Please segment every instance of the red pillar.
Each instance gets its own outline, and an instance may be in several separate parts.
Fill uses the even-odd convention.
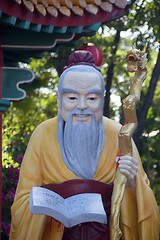
[[[1,200],[2,192],[1,194],[2,188],[2,113],[0,110],[0,228],[1,226]],[[1,27],[0,29],[0,99],[2,96],[2,74],[3,58],[3,50],[1,46]],[[1,230],[0,232],[0,240],[1,238]]]

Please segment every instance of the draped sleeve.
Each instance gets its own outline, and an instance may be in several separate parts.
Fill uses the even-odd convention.
[[[44,175],[49,178],[49,173],[44,166],[47,161],[44,156],[48,157],[48,161],[50,162],[55,159],[50,159],[50,156],[53,155],[52,149],[49,143],[46,142],[46,138],[48,138],[53,135],[52,127],[55,127],[52,125],[53,121],[49,121],[38,126],[32,135],[27,148],[21,167],[19,180],[15,196],[14,202],[11,209],[11,217],[12,215],[11,224],[10,240],[28,240],[35,239],[33,240],[50,239],[56,239],[58,240],[62,238],[63,232],[57,232],[56,229],[57,222],[53,221],[51,231],[49,230],[50,222],[50,218],[44,215],[32,214],[30,213],[29,198],[30,191],[33,186],[40,186],[44,184],[44,181],[55,182],[56,177],[56,173],[54,165],[51,170],[53,179],[45,179]],[[48,145],[48,149],[45,149],[45,154],[44,151],[45,145]],[[51,145],[56,144],[53,139]],[[48,131],[52,134],[46,136]],[[51,137],[54,139],[54,136]],[[56,161],[55,164],[56,167]]]
[[[46,216],[42,215],[41,216],[35,215],[30,214],[29,201],[29,196],[32,186],[39,186],[42,184],[41,167],[41,151],[40,134],[37,134],[37,131],[33,133],[33,134],[28,145],[21,167],[20,175],[19,180],[18,186],[16,192],[14,203],[11,209],[12,217],[12,224],[11,228],[10,239],[34,239],[40,239],[40,237],[43,232],[46,220]]]
[[[140,157],[138,152],[134,143],[133,144],[133,157],[138,160],[138,172],[136,178],[136,196],[133,196],[130,190],[126,189],[124,197],[122,202],[121,213],[121,227],[123,235],[122,239],[129,240],[147,240],[145,239],[159,240],[160,222],[159,212],[157,203],[153,193],[150,187],[150,183],[148,178],[146,174],[143,169]]]

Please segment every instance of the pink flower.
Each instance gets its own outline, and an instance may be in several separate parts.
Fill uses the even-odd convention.
[[[22,163],[23,155],[19,155],[16,160],[20,165]]]
[[[2,192],[2,196],[1,199],[2,197],[2,202],[5,202],[6,200],[5,196]]]
[[[5,229],[6,228],[6,224],[3,222],[1,222],[1,227]]]
[[[12,177],[9,181],[9,183],[13,183],[13,179]]]
[[[4,230],[7,236],[9,236],[10,232],[10,230],[11,224],[8,224],[8,225],[3,222],[1,222],[1,226]]]
[[[15,193],[11,191],[10,190],[6,196],[6,197],[10,199],[10,202],[13,202],[14,200]]]
[[[15,141],[9,145],[12,146],[18,143]]]
[[[6,230],[6,235],[9,236],[10,232],[10,230],[11,224],[7,224],[9,225],[6,225],[5,232]]]
[[[15,182],[16,187],[18,183],[18,178]]]

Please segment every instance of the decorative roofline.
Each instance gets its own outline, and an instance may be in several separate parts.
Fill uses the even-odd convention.
[[[44,2],[42,1],[47,1],[47,3],[52,0],[23,0],[23,5],[21,0],[15,0],[22,4],[19,4],[13,0],[7,0],[3,1],[0,1],[1,18],[3,19],[3,15],[7,15],[13,18],[14,18],[15,23],[16,25],[17,20],[19,20],[24,21],[28,23],[28,25],[33,24],[48,26],[62,27],[67,26],[73,27],[84,26],[90,26],[99,22],[104,23],[120,18],[123,14],[124,12],[124,8],[120,8],[114,4],[117,3],[123,2],[124,3],[120,6],[126,6],[124,5],[125,0],[105,0],[105,2],[101,2],[101,0],[100,0],[101,4],[100,6],[95,5],[97,4],[90,3],[92,4],[87,4],[85,8],[83,8],[83,16],[77,15],[70,9],[70,13],[72,13],[68,16],[64,15],[63,13],[59,11],[57,17],[54,17],[47,11],[45,16],[41,14],[41,13],[37,10],[41,8],[35,7],[39,4],[41,4],[45,9],[45,7],[42,3],[38,3],[39,1]],[[24,4],[24,3],[29,3],[30,2],[33,6],[34,7],[33,11],[29,11]],[[102,9],[103,4],[110,4],[110,9],[106,10]],[[83,0],[85,1],[85,3],[89,1],[97,1],[95,0]],[[59,2],[63,0],[57,0]],[[71,4],[75,7],[76,5]],[[47,6],[54,7],[50,5],[49,5]],[[62,5],[62,7],[67,7]],[[76,0],[72,0],[73,2]],[[115,3],[111,3],[111,2],[115,2]],[[93,9],[97,9],[96,11]],[[52,1],[53,2],[56,0]],[[88,9],[89,11],[86,10]],[[37,5],[36,4],[37,1]]]

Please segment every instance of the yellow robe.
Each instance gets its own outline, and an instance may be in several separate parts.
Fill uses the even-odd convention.
[[[58,240],[62,239],[63,233],[63,226],[60,232],[56,221],[50,222],[50,217],[43,215],[34,215],[30,213],[29,202],[29,195],[32,187],[52,183],[61,183],[73,179],[78,179],[78,177],[67,168],[63,161],[59,145],[57,139],[57,117],[40,124],[36,129],[32,135],[21,166],[20,177],[13,205],[11,209],[12,217],[10,240]],[[121,209],[121,228],[123,236],[123,240],[159,240],[159,229],[160,223],[158,208],[153,194],[149,186],[149,181],[142,167],[139,155],[134,144],[133,145],[133,157],[139,161],[139,166],[136,182],[136,197],[134,197],[130,191],[126,189]],[[104,117],[105,140],[103,149],[99,159],[99,164],[94,179],[106,183],[111,183],[114,179],[116,171],[116,166],[115,159],[119,152],[118,134],[120,129],[120,125],[114,121]]]

